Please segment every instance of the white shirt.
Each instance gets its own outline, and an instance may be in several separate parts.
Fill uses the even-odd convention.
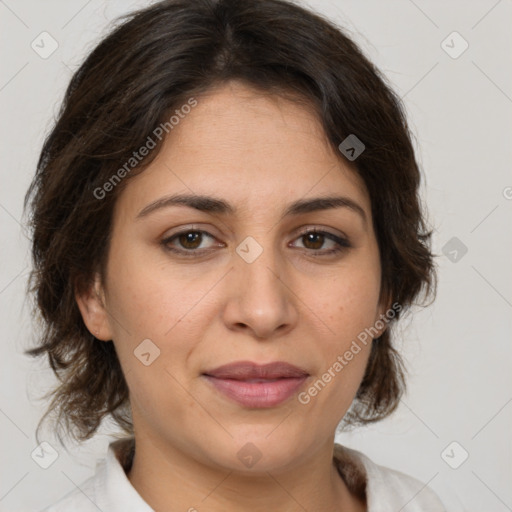
[[[335,443],[334,448],[334,459],[340,473],[350,490],[356,493],[366,493],[367,507],[368,512],[446,512],[446,510],[432,490],[414,478],[392,469],[376,464],[363,454]],[[106,456],[97,463],[95,474],[81,485],[79,489],[74,489],[54,504],[41,512],[155,512],[152,508],[146,503],[131,484],[125,473],[125,468],[130,466],[133,452],[133,438],[111,442]]]

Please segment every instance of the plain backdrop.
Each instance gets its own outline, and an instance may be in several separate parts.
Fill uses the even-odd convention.
[[[505,512],[512,509],[512,352],[511,343],[512,275],[511,256],[512,172],[512,64],[510,60],[512,7],[511,0],[449,1],[401,0],[308,1],[309,5],[347,30],[367,55],[381,69],[404,100],[424,177],[422,192],[433,228],[439,276],[438,298],[430,308],[415,310],[399,331],[398,345],[404,355],[409,372],[409,390],[395,414],[384,422],[338,436],[338,441],[364,452],[376,462],[413,475],[436,490],[451,511]],[[0,0],[1,189],[0,194],[1,257],[0,278],[0,327],[2,331],[0,406],[0,511],[39,511],[93,475],[96,461],[105,454],[114,427],[107,423],[94,439],[68,451],[56,444],[50,431],[43,435],[58,451],[58,459],[45,470],[30,457],[36,447],[35,428],[47,405],[36,398],[57,381],[43,360],[39,363],[21,353],[33,343],[37,333],[25,295],[26,281],[30,265],[29,242],[22,212],[23,197],[33,175],[41,145],[52,124],[70,76],[117,16],[151,3],[146,1],[96,0],[51,1]],[[32,48],[47,31],[59,46],[46,58]]]

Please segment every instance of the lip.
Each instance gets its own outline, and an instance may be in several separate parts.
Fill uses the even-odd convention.
[[[231,363],[203,373],[203,377],[219,392],[243,406],[251,408],[263,408],[274,407],[285,401],[297,391],[309,376],[306,371],[288,363],[279,361],[261,365],[248,361]]]
[[[260,379],[297,378],[309,375],[307,371],[284,361],[277,361],[261,365],[250,361],[239,361],[227,364],[211,370],[205,371],[204,374],[210,376],[222,379],[233,379],[237,380]]]

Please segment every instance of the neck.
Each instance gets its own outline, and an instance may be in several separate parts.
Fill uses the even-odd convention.
[[[145,501],[156,511],[182,510],[193,511],[207,508],[211,512],[227,512],[243,510],[254,512],[265,512],[269,510],[284,512],[323,511],[366,512],[364,497],[350,490],[338,471],[333,459],[333,440],[327,442],[309,458],[301,458],[288,468],[278,471],[244,474],[202,462],[178,449],[148,438],[137,438],[137,447],[132,465],[127,474],[129,481]]]

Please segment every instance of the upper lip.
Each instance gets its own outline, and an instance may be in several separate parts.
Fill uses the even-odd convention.
[[[222,379],[233,379],[237,380],[256,379],[298,378],[309,375],[308,372],[294,365],[281,361],[272,362],[267,364],[260,365],[250,361],[239,361],[224,365],[203,373],[206,375]]]

